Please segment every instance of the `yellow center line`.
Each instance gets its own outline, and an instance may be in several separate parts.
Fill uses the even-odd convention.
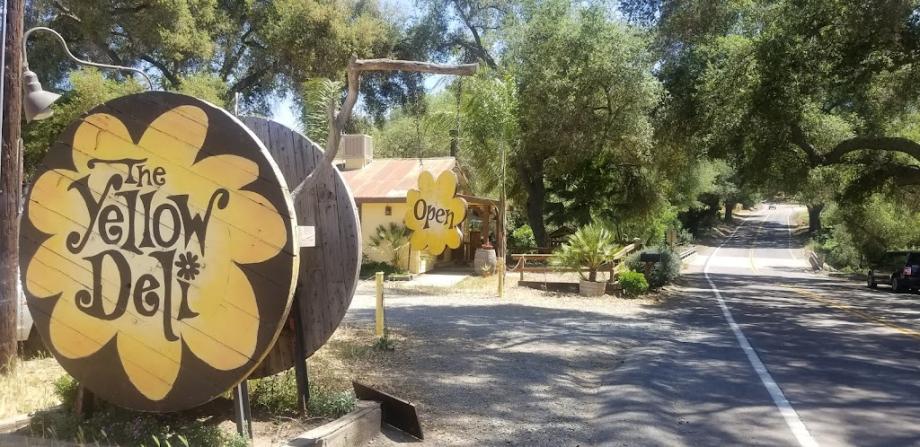
[[[852,306],[832,300],[826,298],[814,292],[795,287],[787,287],[788,289],[806,297],[813,299],[829,307],[840,310],[849,314],[857,316],[874,323],[888,327],[908,336],[920,339],[920,331],[908,328],[894,324],[883,319],[872,315]]]
[[[754,259],[754,253],[755,245],[759,236],[760,231],[761,231],[766,220],[766,214],[761,220],[760,224],[755,229],[751,242],[749,249],[749,261],[753,272],[756,273],[758,272]]]

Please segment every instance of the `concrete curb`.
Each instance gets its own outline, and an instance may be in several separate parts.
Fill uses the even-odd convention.
[[[379,402],[367,401],[358,401],[357,409],[336,420],[302,434],[296,438],[289,440],[286,446],[291,447],[350,447],[366,445],[370,441],[380,434],[381,426],[381,410]]]
[[[6,419],[0,420],[0,434],[12,433],[31,424],[32,415],[19,415]]]
[[[40,412],[47,413],[58,411],[63,409],[62,405],[55,406],[39,410],[29,414],[21,414],[0,420],[0,434],[12,433],[31,424],[31,421],[35,414]],[[4,445],[1,442],[0,445]]]

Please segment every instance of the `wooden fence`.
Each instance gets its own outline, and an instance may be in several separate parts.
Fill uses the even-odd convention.
[[[512,254],[511,259],[517,261],[515,266],[511,271],[520,273],[520,280],[523,281],[525,272],[536,273],[559,272],[587,272],[587,269],[575,269],[545,265],[539,265],[527,266],[527,261],[531,261],[535,262],[540,261],[544,263],[549,262],[553,255],[551,254]],[[611,261],[601,266],[597,271],[604,271],[609,273],[610,282],[613,282],[615,275],[622,269],[623,261],[625,257],[641,248],[641,243],[636,242],[624,247],[614,255]]]

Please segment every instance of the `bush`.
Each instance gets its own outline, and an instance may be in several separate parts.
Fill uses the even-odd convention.
[[[860,271],[863,266],[863,256],[853,240],[852,236],[842,227],[834,227],[824,234],[815,237],[808,245],[819,257],[820,259],[836,269],[847,271]]]
[[[320,386],[315,386],[311,384],[311,393],[310,400],[308,404],[308,413],[312,416],[318,417],[337,418],[341,417],[355,409],[357,400],[352,390],[346,390],[342,391]]]
[[[28,428],[29,435],[36,437],[49,438],[75,442],[80,445],[127,445],[151,447],[156,446],[186,447],[199,446],[239,447],[246,444],[235,434],[223,432],[220,427],[205,420],[194,419],[183,413],[152,414],[130,411],[97,401],[97,408],[92,417],[80,419],[68,410],[40,412],[34,415]]]
[[[636,297],[648,291],[649,285],[644,275],[638,272],[627,270],[619,275],[619,282],[626,297]]]
[[[296,376],[293,368],[276,375],[250,381],[250,401],[254,409],[261,410],[272,416],[282,415],[287,416],[296,416],[298,402]],[[338,390],[326,385],[318,384],[314,379],[310,384],[310,399],[307,410],[310,416],[319,417],[338,418],[355,409],[356,399],[352,390]]]
[[[601,267],[612,259],[618,248],[612,233],[600,223],[596,222],[579,228],[570,238],[568,242],[555,251],[551,260],[554,265],[563,266],[578,271],[583,280],[597,281],[598,271]],[[589,274],[585,276],[581,269],[589,269]]]
[[[525,224],[512,231],[508,239],[508,245],[511,253],[531,253],[536,250],[537,246],[533,232],[530,226]]]
[[[383,272],[386,278],[387,277],[392,274],[401,274],[405,273],[405,270],[385,262],[373,261],[361,262],[359,277],[366,279],[372,279],[377,272]]]
[[[679,255],[665,245],[654,249],[646,249],[627,257],[626,264],[629,269],[635,271],[644,271],[645,267],[644,263],[640,261],[641,253],[660,253],[660,261],[654,265],[647,280],[651,289],[656,289],[668,284],[680,277],[681,261]]]
[[[70,376],[66,374],[57,379],[54,383],[55,394],[61,402],[62,406],[68,409],[73,408],[76,399],[78,388],[78,382]]]

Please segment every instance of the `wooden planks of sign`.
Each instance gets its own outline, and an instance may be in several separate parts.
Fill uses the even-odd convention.
[[[294,208],[286,184],[261,141],[237,119],[225,111],[196,98],[165,92],[148,92],[115,99],[98,106],[69,125],[46,155],[29,195],[21,222],[21,273],[28,304],[37,329],[55,357],[70,374],[99,397],[120,406],[143,411],[177,411],[203,404],[238,384],[257,367],[273,345],[288,315],[299,267]]]
[[[307,358],[323,345],[337,328],[349,306],[356,287],[361,251],[358,216],[353,196],[337,169],[330,169],[311,191],[305,191],[294,201],[299,226],[314,226],[314,247],[301,250],[301,267],[297,296],[300,305],[305,343],[305,351]],[[277,122],[257,117],[245,117],[241,119],[263,141],[286,179],[288,187],[294,187],[323,160],[323,151],[303,135]],[[253,377],[263,377],[291,368],[293,364],[293,324],[289,323],[275,347],[262,365],[253,373]]]

